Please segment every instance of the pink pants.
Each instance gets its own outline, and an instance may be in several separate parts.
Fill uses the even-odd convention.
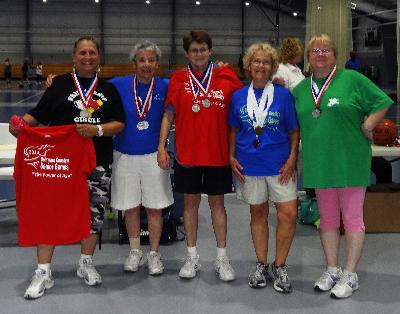
[[[338,229],[340,226],[340,219],[342,214],[343,223],[346,231],[355,232],[363,232],[365,229],[363,218],[363,207],[366,188],[364,187],[350,187],[346,188],[336,188],[316,189],[316,193],[319,211],[320,213],[320,228],[323,230],[327,230]]]

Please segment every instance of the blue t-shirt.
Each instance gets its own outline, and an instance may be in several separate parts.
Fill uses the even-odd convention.
[[[351,69],[360,72],[361,70],[361,64],[359,60],[359,59],[355,58],[357,59],[350,59],[346,62],[345,67],[347,69]]]
[[[161,122],[164,111],[164,101],[166,97],[168,84],[169,80],[155,77],[155,83],[152,98],[151,108],[147,114],[146,121],[150,124],[147,130],[138,130],[137,125],[141,120],[137,112],[133,99],[133,89],[132,91],[133,75],[118,77],[109,80],[117,89],[120,94],[126,117],[126,122],[125,127],[122,132],[117,135],[114,139],[114,149],[122,153],[130,155],[142,155],[156,152],[158,147],[159,141]],[[150,84],[146,84],[138,83],[138,93],[144,104]]]
[[[263,126],[263,131],[259,138],[260,144],[257,149],[253,145],[256,135],[253,129],[252,122],[247,111],[247,97],[249,86],[246,86],[234,92],[232,97],[228,122],[230,127],[239,129],[236,139],[236,158],[243,167],[243,174],[249,176],[267,176],[278,175],[281,168],[288,158],[290,153],[290,142],[289,133],[298,126],[293,97],[287,88],[274,84],[274,98],[269,110]],[[255,94],[258,101],[262,94],[262,89],[255,89]]]

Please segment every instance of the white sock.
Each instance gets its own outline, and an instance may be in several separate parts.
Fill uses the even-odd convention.
[[[197,251],[197,247],[195,246],[191,247],[187,247],[188,253],[188,255],[192,257],[196,257],[198,255]]]
[[[93,255],[91,255],[81,254],[80,261],[82,262],[84,260],[92,260]]]
[[[50,263],[46,263],[44,264],[38,264],[38,269],[41,270],[45,271],[47,275],[49,272],[50,274],[51,269],[50,268]]]
[[[345,269],[344,269],[343,273],[345,274],[349,274],[353,276],[357,275],[356,274],[355,272],[351,272]]]
[[[217,247],[217,258],[219,258],[227,256],[226,251],[226,247],[222,248]]]
[[[149,254],[152,255],[158,254],[157,253],[157,251],[150,250]]]
[[[329,273],[333,273],[334,274],[338,273],[340,269],[338,268],[340,267],[334,267],[328,266],[327,269]]]

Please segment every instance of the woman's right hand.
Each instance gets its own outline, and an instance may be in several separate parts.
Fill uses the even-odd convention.
[[[54,74],[49,74],[46,79],[45,86],[47,88],[48,88],[52,85],[53,81],[53,79],[57,76]]]
[[[159,147],[158,149],[157,156],[157,160],[158,166],[162,169],[166,170],[169,168],[170,158],[170,157],[165,147]]]
[[[243,168],[236,158],[234,157],[230,157],[230,165],[233,171],[237,178],[240,182],[244,182],[245,180],[245,178],[243,174],[242,173]]]

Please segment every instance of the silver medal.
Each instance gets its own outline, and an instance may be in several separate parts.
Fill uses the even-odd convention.
[[[313,119],[314,118],[319,118],[321,114],[321,110],[319,108],[315,108],[312,112]]]
[[[90,116],[88,111],[84,109],[80,111],[80,117],[88,118]]]
[[[208,108],[209,108],[211,104],[210,100],[206,99],[203,99],[202,102],[203,107]]]
[[[200,111],[200,106],[197,104],[193,104],[192,109],[192,111],[196,113]]]
[[[138,122],[137,127],[137,129],[141,131],[144,130],[145,130],[149,128],[149,124],[148,122],[144,120],[145,121],[142,121]]]

